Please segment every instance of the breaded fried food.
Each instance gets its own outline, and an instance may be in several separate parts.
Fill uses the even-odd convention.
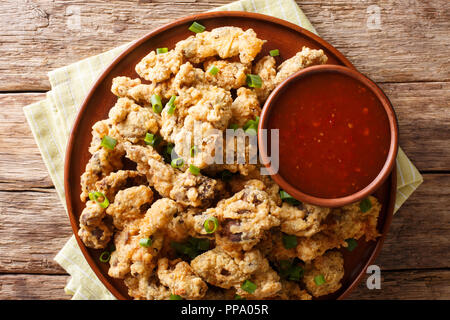
[[[147,183],[146,176],[142,175],[136,171],[130,170],[121,170],[112,173],[96,183],[94,189],[104,194],[110,202],[114,202],[115,196],[120,190],[126,189],[135,186],[143,185]]]
[[[134,100],[138,104],[142,106],[151,106],[151,96],[155,94],[160,96],[168,100],[175,92],[172,87],[173,79],[174,78],[170,78],[169,80],[161,82],[148,84],[143,84],[139,78],[133,79],[127,77],[121,76],[113,79],[112,87],[111,88],[111,92],[118,97],[127,98]]]
[[[176,51],[181,52],[185,59],[193,63],[200,63],[211,57],[218,56],[223,59],[239,56],[241,63],[249,63],[253,61],[257,54],[261,51],[264,41],[258,38],[255,32],[251,28],[244,32],[241,28],[235,27],[221,27],[212,30],[199,33],[185,40],[181,41],[176,44]]]
[[[82,240],[85,245],[91,248],[98,249],[105,248],[110,240],[113,233],[113,227],[111,221],[108,220],[106,216],[105,209],[101,208],[95,201],[87,201],[86,206],[83,210],[80,217],[80,228],[78,234]]]
[[[239,127],[243,127],[249,120],[253,120],[261,114],[261,109],[257,94],[253,90],[243,87],[242,87],[237,90],[237,95],[236,99],[232,102],[231,109],[232,115],[230,123],[237,124]]]
[[[149,185],[155,188],[162,196],[167,197],[176,201],[183,205],[196,207],[207,206],[223,192],[224,186],[222,182],[200,175],[193,175],[189,170],[182,172],[165,163],[162,157],[150,146],[146,147],[125,143],[126,154],[129,159],[137,163],[137,170],[142,174],[146,175]]]
[[[137,64],[135,69],[137,74],[143,78],[149,81],[156,82],[154,83],[165,81],[178,72],[180,67],[183,62],[183,57],[179,51],[171,50],[165,53],[158,54],[154,51],[152,51],[146,56]]]
[[[306,286],[307,291],[315,297],[326,295],[337,291],[341,286],[340,282],[344,274],[344,260],[342,254],[337,251],[330,251],[321,256],[318,257],[310,263],[306,265],[303,280]]]
[[[326,218],[332,209],[302,203],[298,206],[294,206],[286,202],[282,204],[280,213],[281,227],[281,231],[287,234],[295,235],[301,237],[309,237],[317,233],[321,230],[322,221]]]
[[[244,64],[239,62],[235,62],[226,60],[220,60],[213,58],[209,59],[203,63],[205,72],[205,80],[206,82],[226,90],[237,89],[246,85],[246,75],[250,73],[250,64]],[[217,73],[210,72],[212,67],[217,68]]]
[[[374,240],[380,235],[376,227],[379,214],[381,210],[381,205],[374,196],[367,199],[371,202],[371,209],[363,213],[359,202],[346,206],[342,208],[334,209],[321,226],[322,231],[310,237],[304,237],[298,238],[298,244],[296,248],[297,256],[304,261],[309,261],[314,259],[319,256],[323,255],[328,250],[334,248],[338,248],[342,246],[347,247],[346,239],[358,239],[364,236],[366,241]]]

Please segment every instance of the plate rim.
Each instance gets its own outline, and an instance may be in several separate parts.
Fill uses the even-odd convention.
[[[74,236],[83,255],[91,269],[101,282],[110,292],[114,296],[120,300],[128,300],[103,274],[84,244],[78,236],[79,222],[74,215],[71,197],[73,192],[70,181],[70,170],[71,156],[74,150],[75,138],[75,134],[80,124],[82,117],[88,104],[98,87],[104,79],[118,63],[130,53],[142,44],[151,38],[165,31],[182,24],[192,21],[217,17],[243,17],[278,24],[293,30],[313,40],[331,52],[348,67],[356,70],[352,63],[338,50],[326,41],[315,34],[291,22],[268,15],[257,13],[241,11],[213,11],[186,16],[175,20],[153,30],[136,40],[131,42],[102,72],[92,84],[79,109],[70,132],[65,154],[64,167],[64,191],[67,211]],[[386,217],[385,217],[381,235],[377,240],[376,245],[366,263],[358,275],[347,288],[346,290],[337,297],[337,300],[342,300],[359,284],[365,274],[364,271],[376,258],[381,250],[392,220],[396,194],[396,165],[394,168],[389,179],[391,182],[389,193],[389,200]]]

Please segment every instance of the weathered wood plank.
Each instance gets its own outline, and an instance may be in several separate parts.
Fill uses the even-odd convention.
[[[0,274],[0,300],[66,300],[72,297],[63,291],[69,277],[68,275],[41,275],[19,274]]]
[[[71,234],[71,228],[67,217],[52,188],[43,192],[0,192],[0,259],[0,273],[42,273],[49,274],[64,272],[52,259],[62,247]],[[450,218],[448,214],[447,203],[450,187],[450,174],[442,175],[426,174],[424,183],[393,219],[393,223],[382,251],[376,262],[382,269],[391,270],[433,268],[450,268]]]
[[[46,169],[23,112],[22,107],[29,104],[36,102],[45,98],[45,94],[23,93],[25,94],[6,94],[0,95],[0,190],[13,190],[50,187],[53,185]]]
[[[42,192],[23,191],[19,192],[0,192],[0,273],[66,273],[53,259],[57,252],[61,249],[72,233],[69,220],[53,188]]]
[[[180,17],[209,10],[234,0],[137,1],[75,1],[25,0],[18,1],[8,0],[0,3],[0,27],[2,31],[0,38],[0,91],[27,90],[41,90],[50,88],[46,73],[51,70],[107,50],[140,37],[155,28]],[[321,36],[341,50],[360,70],[380,82],[445,81],[450,79],[449,59],[446,48],[450,45],[448,34],[450,23],[450,3],[446,0],[423,1],[415,0],[379,0],[373,10],[380,10],[380,29],[370,29],[372,16],[367,11],[372,2],[349,0],[333,0],[297,1],[317,29]]]
[[[438,300],[445,300],[450,299],[450,270],[432,270],[392,271],[382,271],[381,272],[382,281],[380,290],[375,289],[369,290],[366,285],[366,279],[363,280],[358,287],[349,295],[348,299],[375,300],[417,300],[421,299]]]
[[[402,272],[382,271],[382,281],[380,290],[369,290],[366,286],[365,280],[349,295],[348,299],[366,299],[370,300],[377,299],[450,299],[450,286],[447,285],[450,281],[450,270],[420,270],[418,271],[406,271]],[[23,299],[70,299],[70,296],[65,294],[63,289],[69,277],[68,275],[34,275],[24,274],[4,275],[0,275],[0,300]]]
[[[449,107],[450,95],[450,83],[445,82],[437,83],[419,83],[383,84],[382,86],[391,100],[396,110],[398,116],[400,129],[400,144],[410,158],[420,170],[450,170],[450,150],[447,145],[450,138],[450,111]],[[42,160],[23,113],[22,106],[45,98],[44,94],[22,94],[0,94],[0,146],[0,190],[27,190],[33,188],[44,188],[53,186]]]

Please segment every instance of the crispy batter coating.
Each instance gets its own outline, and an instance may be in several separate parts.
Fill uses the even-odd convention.
[[[165,163],[160,155],[150,146],[144,147],[125,143],[125,147],[128,159],[137,162],[137,169],[140,173],[145,174],[150,185],[154,187],[162,196],[170,198],[178,202],[183,205],[196,207],[207,206],[219,195],[223,192],[224,186],[222,182],[200,175],[194,175],[188,170],[184,173],[176,169]]]
[[[317,233],[321,230],[321,224],[331,211],[331,209],[307,204],[301,204],[297,207],[287,203],[283,203],[280,214],[281,226],[281,231],[285,233],[295,235],[301,237],[309,237]]]
[[[204,281],[198,276],[195,273],[189,264],[181,259],[170,261],[166,258],[161,258],[158,262],[157,274],[161,283],[169,288],[172,293],[180,296],[185,299],[191,300],[200,299],[206,294],[208,287]]]
[[[341,286],[340,281],[344,275],[344,260],[342,254],[337,251],[330,251],[321,256],[318,257],[309,264],[306,265],[303,279],[306,286],[307,291],[315,297],[326,295],[337,291]],[[321,277],[322,275],[325,281],[325,283],[318,285],[316,282],[316,277]]]
[[[150,206],[153,201],[153,192],[149,187],[142,185],[141,186],[133,187],[124,190],[120,190],[115,197],[114,202],[110,204],[106,211],[108,215],[112,216],[114,225],[118,229],[123,229],[126,224],[135,219],[142,218],[145,213],[150,207]]]
[[[113,228],[110,221],[106,218],[105,213],[105,209],[101,208],[95,201],[87,201],[86,206],[83,210],[80,217],[80,228],[78,234],[82,240],[87,246],[91,248],[98,249],[105,248],[110,240],[113,233]]]
[[[204,62],[205,77],[205,81],[226,90],[237,89],[244,86],[246,83],[246,75],[250,73],[250,65],[232,61],[213,59],[208,60]],[[218,73],[214,75],[208,72],[212,66],[218,68]]]
[[[180,67],[183,62],[183,57],[179,51],[171,50],[166,53],[158,54],[154,51],[151,52],[146,56],[137,64],[135,69],[137,74],[143,78],[149,81],[155,82],[155,83],[164,81],[168,79],[173,75],[177,73]]]
[[[147,181],[144,175],[142,175],[136,171],[128,170],[121,170],[112,173],[96,183],[96,190],[104,194],[110,202],[114,202],[115,196],[120,190],[126,189],[135,186],[143,185],[147,183]]]
[[[132,99],[138,104],[144,106],[151,106],[151,96],[154,94],[158,95],[163,98],[168,99],[175,94],[175,92],[172,87],[173,78],[166,81],[156,83],[146,84],[142,84],[140,78],[132,79],[128,77],[121,76],[114,78],[111,90],[113,94],[119,97]]]
[[[253,120],[261,114],[261,110],[257,95],[254,91],[244,87],[242,87],[237,90],[237,97],[233,102],[231,108],[232,114],[231,123],[236,124],[240,127],[243,127],[249,120]]]
[[[307,47],[303,47],[302,51],[297,53],[296,55],[289,59],[285,61],[278,67],[278,71],[275,80],[276,85],[280,84],[283,81],[296,72],[309,66],[316,65],[325,64],[328,59],[322,50],[311,49]]]
[[[253,73],[259,75],[262,80],[262,84],[261,88],[255,88],[254,90],[257,96],[260,103],[263,103],[268,97],[277,84],[276,79],[277,74],[276,65],[276,61],[274,57],[270,56],[264,56],[254,65],[253,69]]]
[[[217,218],[221,227],[216,233],[216,243],[227,251],[234,252],[241,250],[248,251],[260,241],[265,232],[273,227],[279,226],[280,222],[279,217],[280,210],[261,187],[262,181],[257,184],[248,183],[243,190],[237,193],[230,198],[222,200],[219,202],[216,208],[210,208],[205,212],[204,219],[213,216]]]
[[[372,196],[368,198],[372,204],[372,208],[366,212],[362,212],[360,208],[360,202],[355,203],[338,209],[334,209],[321,226],[322,231],[310,237],[306,237],[298,238],[298,245],[296,249],[298,257],[304,261],[309,261],[314,259],[319,256],[323,255],[328,250],[334,248],[338,248],[342,246],[346,247],[348,243],[344,240],[351,238],[358,239],[364,236],[366,241],[374,240],[379,234],[376,228],[379,214],[381,210],[381,204]]]
[[[114,107],[110,110],[109,115],[113,128],[117,131],[119,136],[124,140],[136,143],[143,140],[147,133],[157,133],[159,129],[158,120],[153,112],[136,104],[133,100],[126,98],[119,98]]]
[[[193,63],[199,63],[211,57],[218,56],[223,59],[239,56],[241,63],[249,63],[253,61],[257,54],[261,51],[264,40],[258,39],[255,32],[250,28],[244,32],[241,28],[235,27],[222,27],[196,34],[196,36],[192,36],[185,40],[178,42],[175,50],[182,53],[183,57]]]
[[[281,282],[282,286],[281,290],[276,298],[276,299],[285,300],[311,300],[312,296],[305,290],[301,289],[298,283],[292,281],[288,281],[282,280]]]

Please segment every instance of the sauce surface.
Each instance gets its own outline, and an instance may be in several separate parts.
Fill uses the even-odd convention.
[[[281,92],[269,117],[269,129],[279,129],[280,137],[280,164],[279,173],[287,182],[306,194],[322,198],[336,198],[346,196],[361,190],[373,181],[384,165],[390,148],[390,131],[388,117],[382,105],[370,90],[352,78],[336,73],[315,73],[299,81],[290,83],[288,88]]]

